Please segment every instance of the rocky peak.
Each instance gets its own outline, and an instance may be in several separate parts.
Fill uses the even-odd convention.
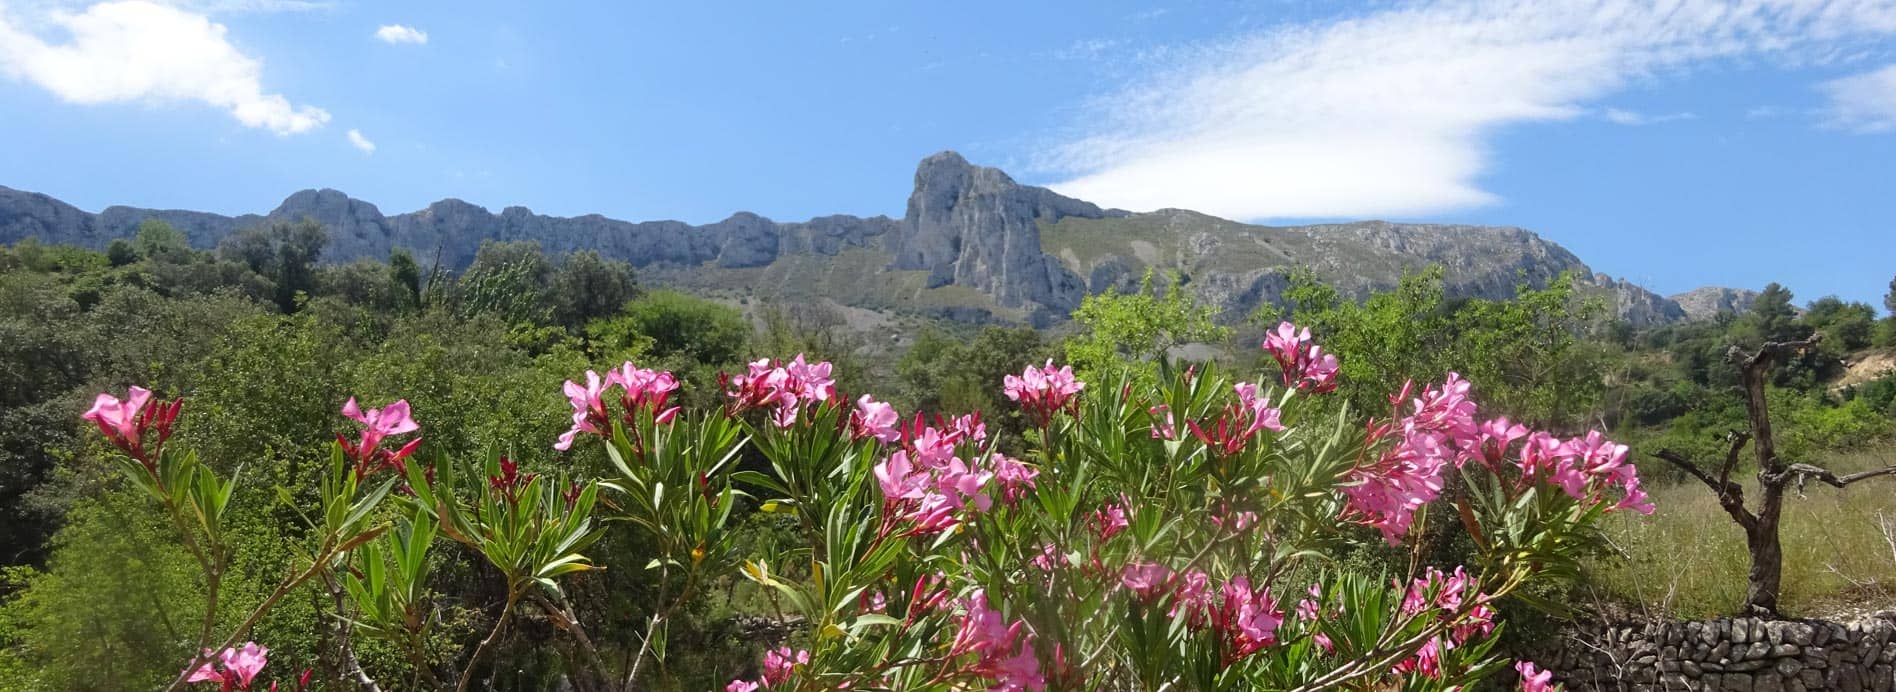
[[[1710,320],[1722,313],[1741,315],[1748,311],[1759,293],[1753,290],[1711,286],[1707,286],[1672,296],[1671,300],[1680,306],[1689,320]]]
[[[928,287],[952,284],[973,287],[994,297],[998,304],[1008,307],[1044,307],[1063,314],[1077,305],[1084,292],[1079,279],[1041,251],[1039,225],[1067,217],[1102,218],[1108,214],[1095,205],[1059,195],[1047,189],[1020,185],[998,169],[974,166],[954,151],[946,151],[925,158],[918,166],[905,217],[891,245],[894,269],[929,271]]]

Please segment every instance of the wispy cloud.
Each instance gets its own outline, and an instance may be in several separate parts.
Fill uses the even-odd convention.
[[[1896,131],[1896,63],[1879,69],[1826,82],[1820,87],[1829,99],[1827,113],[1832,124],[1860,132],[1885,132]]]
[[[1601,117],[1615,124],[1630,126],[1637,126],[1696,119],[1697,115],[1691,112],[1680,112],[1665,114],[1651,115],[1629,110],[1609,107],[1602,112]]]
[[[200,14],[146,0],[95,3],[81,13],[56,12],[49,21],[71,35],[66,43],[52,43],[15,25],[0,12],[0,73],[30,81],[71,103],[88,104],[134,101],[196,101],[225,109],[242,124],[284,134],[304,132],[324,125],[331,116],[320,107],[294,105],[281,94],[266,93],[261,84],[262,62],[243,53],[226,40],[227,28]]]
[[[380,26],[375,33],[376,38],[386,43],[393,44],[427,44],[429,37],[427,33],[412,27],[397,24]]]
[[[1593,111],[1591,104],[1636,80],[1663,79],[1709,61],[1760,58],[1777,65],[1806,65],[1836,60],[1873,41],[1896,35],[1896,4],[1881,0],[1772,0],[1738,5],[1710,0],[1683,0],[1658,6],[1645,3],[1439,0],[1305,24],[1282,26],[1220,45],[1199,47],[1167,69],[1098,99],[1071,134],[1041,153],[1040,168],[1061,179],[1054,189],[1103,204],[1134,209],[1185,207],[1236,218],[1352,217],[1417,215],[1494,203],[1497,198],[1478,184],[1489,167],[1488,140],[1506,125],[1574,119]]]
[[[359,150],[367,154],[373,154],[377,148],[375,143],[364,136],[356,129],[351,129],[347,131],[346,136],[350,144]]]

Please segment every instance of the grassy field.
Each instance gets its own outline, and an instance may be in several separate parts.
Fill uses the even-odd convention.
[[[1591,567],[1587,583],[1601,601],[1641,605],[1650,614],[1684,618],[1732,614],[1744,598],[1748,560],[1741,529],[1725,514],[1708,488],[1693,481],[1649,489],[1658,510],[1650,517],[1619,515],[1606,527],[1624,557],[1601,559]],[[1896,606],[1896,477],[1868,479],[1840,490],[1816,482],[1786,498],[1781,529],[1785,557],[1781,606],[1787,616],[1836,617],[1863,614]],[[1810,460],[1841,474],[1896,464],[1896,443],[1872,449]],[[1750,481],[1746,489],[1748,500],[1757,497],[1756,482]]]

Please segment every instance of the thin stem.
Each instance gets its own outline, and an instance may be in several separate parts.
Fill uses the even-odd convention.
[[[324,564],[335,555],[332,544],[326,540],[323,548],[309,568],[283,582],[253,610],[247,618],[217,647],[203,651],[194,656],[187,667],[165,689],[169,692],[181,689],[191,672],[209,662],[216,653],[232,647],[253,627],[258,620],[288,593],[322,571]]]
[[[509,620],[523,588],[510,584],[504,607],[493,628],[473,653],[456,687],[457,692],[466,692],[480,661],[488,650],[500,638]]]

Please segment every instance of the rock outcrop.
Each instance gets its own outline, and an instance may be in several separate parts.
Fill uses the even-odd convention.
[[[324,261],[382,258],[398,247],[452,271],[469,265],[482,241],[536,241],[552,255],[590,249],[648,270],[646,275],[693,289],[811,294],[859,306],[976,319],[1020,320],[1042,325],[1061,320],[1089,293],[1134,287],[1148,268],[1178,274],[1194,294],[1238,320],[1262,303],[1280,300],[1291,267],[1308,267],[1352,296],[1393,286],[1403,272],[1434,264],[1446,267],[1446,291],[1453,296],[1505,299],[1523,282],[1539,287],[1564,272],[1576,272],[1586,287],[1608,295],[1622,318],[1636,325],[1662,324],[1695,316],[1693,310],[1624,281],[1595,274],[1572,252],[1520,228],[1369,222],[1282,227],[1245,224],[1178,209],[1134,214],[1110,209],[1016,182],[999,169],[975,166],[954,152],[941,152],[920,162],[904,218],[829,216],[785,224],[746,211],[704,226],[674,221],[629,222],[598,216],[554,217],[511,206],[498,213],[452,198],[414,212],[386,216],[374,205],[330,189],[297,191],[268,214],[231,217],[200,212],[115,207],[93,215],[47,196],[0,187],[0,243],[26,238],[98,248],[133,233],[145,219],[161,219],[182,231],[194,246],[210,248],[237,229],[308,218],[324,224],[330,237]],[[1730,303],[1743,297],[1732,291],[1717,298]]]
[[[1716,318],[1720,314],[1741,315],[1748,311],[1759,293],[1753,290],[1708,286],[1672,296],[1671,300],[1678,304],[1690,320],[1708,320]]]

